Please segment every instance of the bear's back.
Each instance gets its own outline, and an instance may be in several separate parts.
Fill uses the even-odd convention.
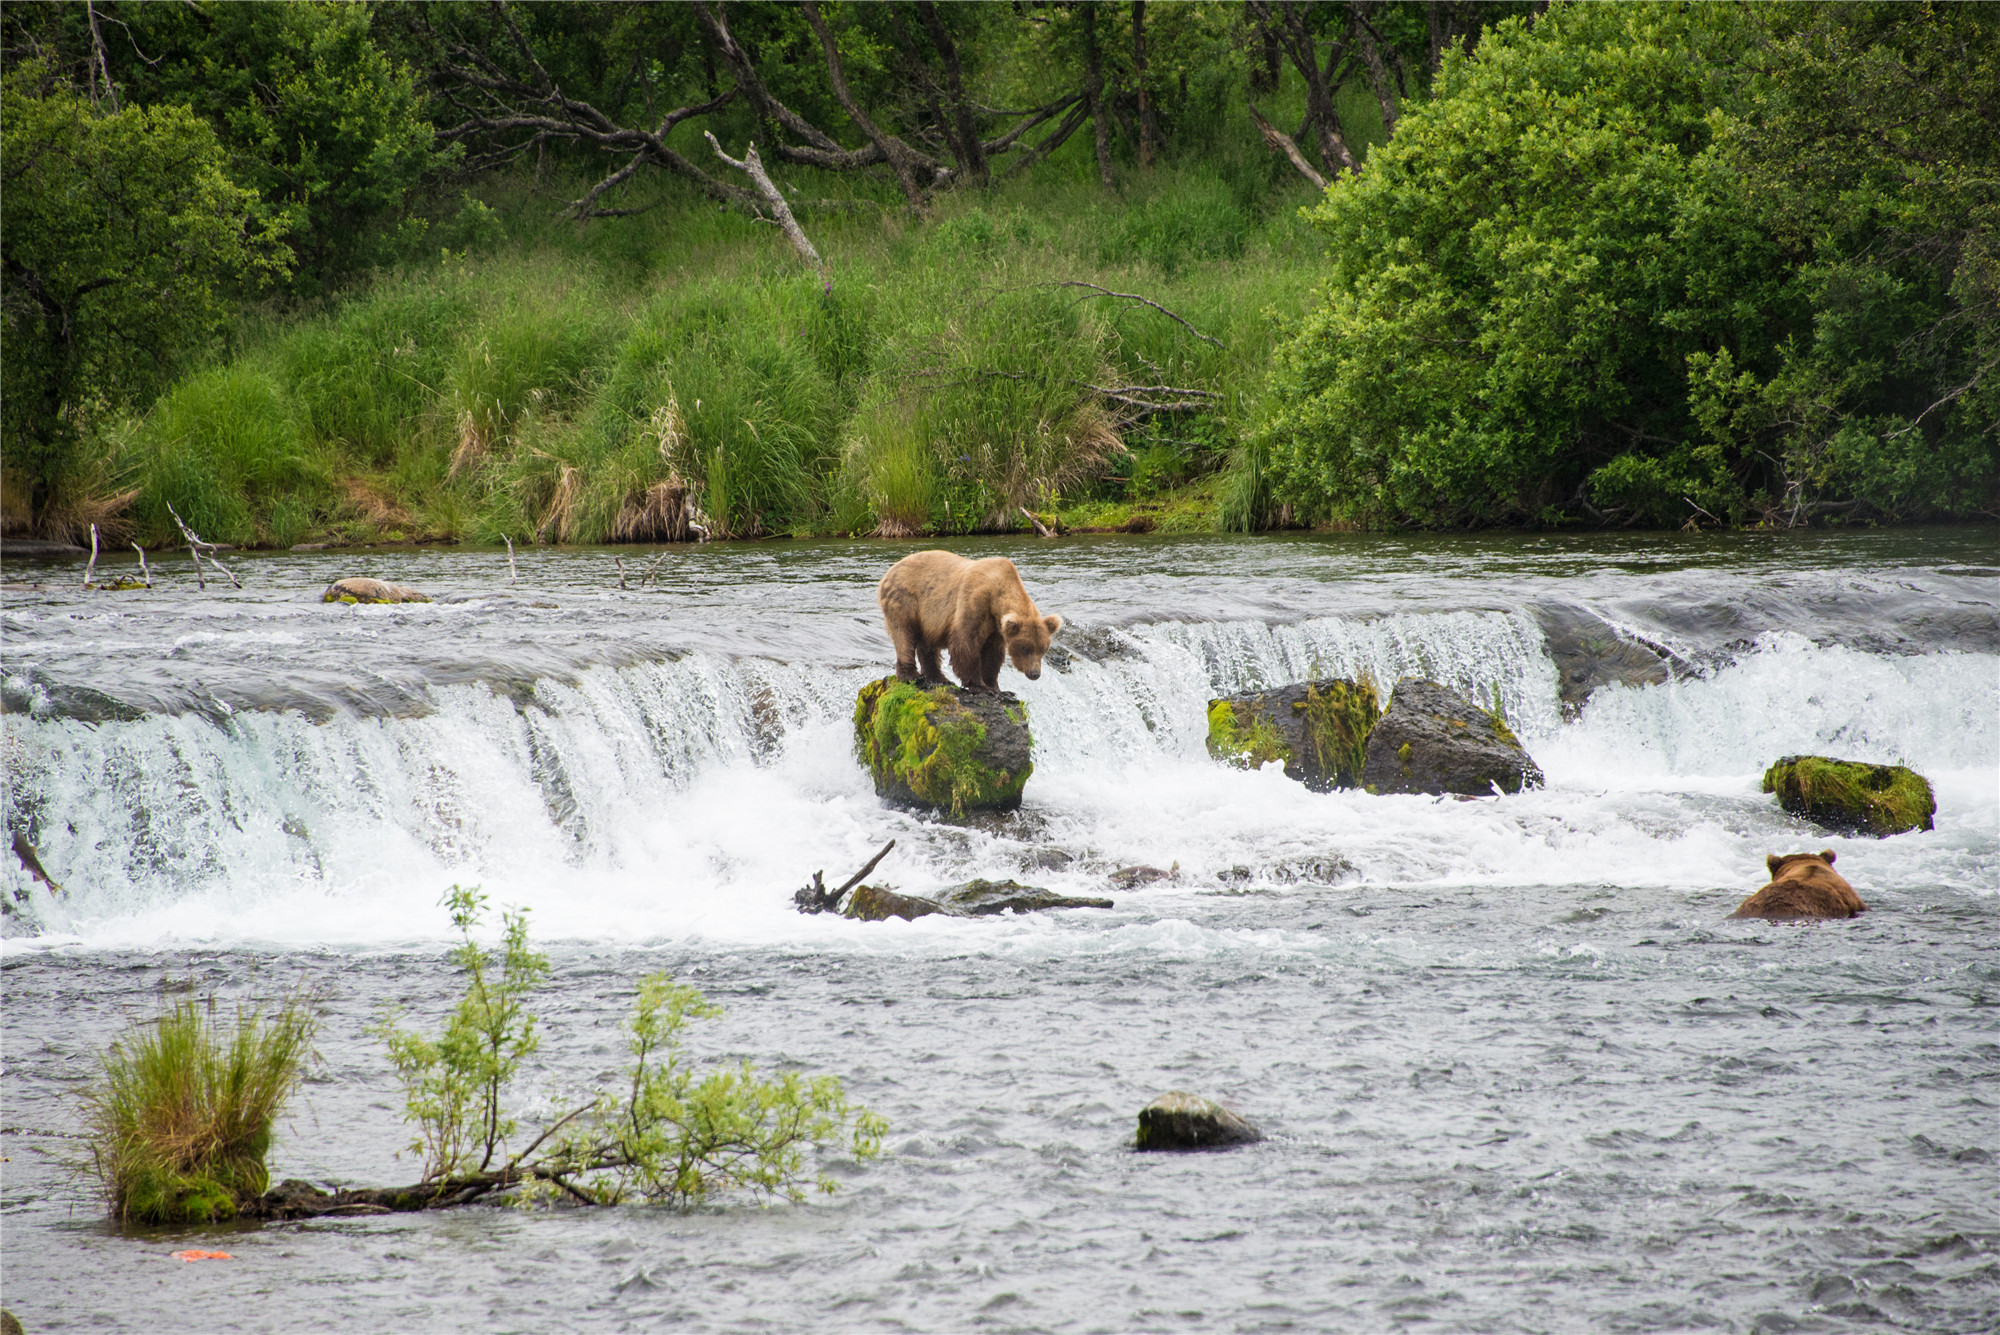
[[[1772,882],[1744,900],[1732,917],[1775,919],[1814,918],[1851,918],[1867,908],[1848,882],[1822,858],[1809,855],[1793,855],[1780,860],[1774,868]]]

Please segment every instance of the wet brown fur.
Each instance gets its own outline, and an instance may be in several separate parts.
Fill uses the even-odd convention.
[[[1052,635],[1063,625],[1060,616],[1041,614],[1026,591],[1011,560],[996,557],[973,561],[944,550],[915,553],[894,565],[879,583],[878,599],[895,652],[897,676],[905,680],[944,683],[941,653],[949,651],[951,669],[967,689],[996,691],[1003,658],[1031,679],[1037,678]]]
[[[1866,911],[1866,906],[1849,883],[1831,867],[1836,855],[1832,849],[1817,852],[1767,856],[1771,882],[1744,900],[1730,917],[1778,920],[1849,918]]]

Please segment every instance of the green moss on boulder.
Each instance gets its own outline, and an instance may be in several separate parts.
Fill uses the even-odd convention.
[[[1922,776],[1903,766],[1880,765],[1815,756],[1788,756],[1777,761],[1763,776],[1762,791],[1776,794],[1783,810],[1833,830],[1884,837],[1912,830],[1932,830],[1936,805],[1931,786]]]
[[[877,794],[896,803],[940,809],[959,816],[974,810],[1006,810],[1017,808],[1033,768],[1026,706],[1006,692],[965,692],[946,684],[926,687],[891,676],[868,684],[858,694],[854,719],[857,752],[874,779]]]
[[[1287,776],[1317,791],[1358,787],[1368,738],[1381,713],[1373,683],[1330,679],[1296,683],[1282,688],[1211,700],[1208,713],[1208,750],[1215,759],[1243,768],[1256,768],[1275,759],[1283,764]]]

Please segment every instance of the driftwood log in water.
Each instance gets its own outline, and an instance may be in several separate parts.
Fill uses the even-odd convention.
[[[814,914],[824,912],[837,912],[842,898],[868,875],[895,846],[896,841],[891,839],[858,871],[837,889],[830,892],[823,885],[823,871],[816,871],[811,882],[794,893],[794,899],[801,913]]]

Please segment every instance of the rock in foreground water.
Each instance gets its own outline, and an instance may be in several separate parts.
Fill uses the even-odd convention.
[[[1064,896],[1044,888],[1023,885],[1014,881],[972,880],[939,892],[930,897],[906,896],[882,887],[860,886],[850,895],[843,913],[846,917],[875,922],[896,916],[910,921],[922,916],[939,915],[961,917],[986,916],[1012,911],[1017,913],[1064,908],[1113,908],[1113,901],[1105,898]]]
[[[1936,805],[1931,786],[1922,776],[1901,765],[1880,765],[1815,756],[1791,756],[1780,759],[1764,775],[1761,791],[1775,793],[1784,811],[1836,831],[1882,837],[1913,830],[1932,830]]]
[[[1381,713],[1373,685],[1340,679],[1303,681],[1273,690],[1212,699],[1209,704],[1207,746],[1212,757],[1242,768],[1256,768],[1275,759],[1283,763],[1285,775],[1316,791],[1358,787],[1368,738]]]
[[[322,601],[328,603],[376,604],[427,603],[432,601],[429,596],[410,588],[367,577],[351,577],[334,582],[323,592]]]
[[[921,686],[892,676],[867,684],[858,694],[854,720],[857,752],[873,778],[878,796],[902,805],[934,808],[956,816],[979,810],[1009,810],[1018,807],[1033,766],[1026,706],[1009,692],[965,691],[949,685]]]
[[[1141,1150],[1173,1150],[1209,1148],[1260,1141],[1263,1135],[1254,1125],[1210,1100],[1175,1090],[1161,1096],[1138,1113],[1137,1148]]]
[[[1368,738],[1361,785],[1372,793],[1401,793],[1487,795],[1495,790],[1511,793],[1543,784],[1541,771],[1497,712],[1483,710],[1455,691],[1434,682],[1405,678],[1396,685],[1389,707]]]

